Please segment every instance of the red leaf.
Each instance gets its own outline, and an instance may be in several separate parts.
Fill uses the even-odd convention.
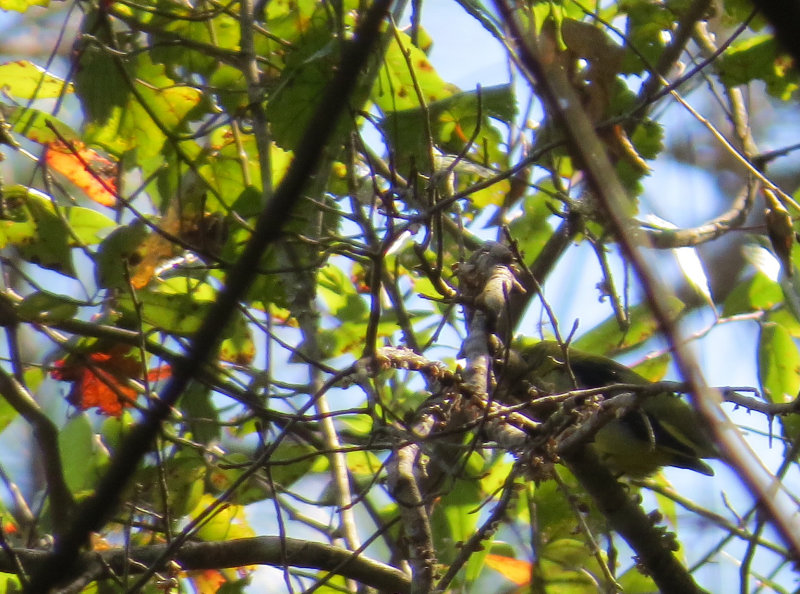
[[[168,365],[163,365],[156,368],[148,370],[147,378],[149,382],[156,382],[171,377],[171,367]]]
[[[116,197],[117,191],[116,179],[118,168],[117,164],[104,157],[92,149],[85,148],[83,144],[76,142],[67,147],[61,142],[53,142],[48,144],[45,153],[45,160],[50,167],[60,173],[85,192],[88,197],[98,203],[110,207],[116,205],[117,201]]]
[[[127,385],[127,380],[141,378],[141,363],[137,356],[129,356],[132,350],[129,345],[119,344],[104,352],[99,351],[88,354],[71,356],[67,359],[56,361],[50,376],[57,380],[73,382],[73,386],[68,396],[68,401],[83,410],[97,407],[101,413],[111,416],[119,416],[125,407],[131,407],[138,396],[137,391]],[[169,377],[171,370],[167,365],[148,371],[147,376],[149,382]]]

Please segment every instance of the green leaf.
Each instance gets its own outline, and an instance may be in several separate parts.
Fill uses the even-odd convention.
[[[145,467],[138,474],[136,480],[139,486],[136,493],[143,499],[149,502],[158,509],[163,509],[165,502],[173,517],[182,516],[194,510],[201,504],[204,494],[207,466],[201,455],[189,452],[181,452],[175,457],[163,460],[162,469],[152,466]],[[163,480],[168,487],[167,502],[163,501],[161,486]]]
[[[6,117],[8,123],[12,126],[12,130],[28,139],[41,144],[47,144],[63,140],[70,142],[76,142],[80,140],[80,136],[73,129],[50,114],[32,108],[18,107],[9,107],[0,103],[0,107],[9,114]]]
[[[34,7],[48,7],[50,3],[50,0],[0,0],[0,10],[7,11],[11,11],[23,13],[28,11],[29,8]]]
[[[553,229],[547,219],[553,214],[551,208],[558,208],[558,204],[547,192],[536,192],[525,197],[522,206],[522,215],[515,218],[510,225],[512,235],[519,243],[519,247],[525,255],[526,261],[530,262],[534,261],[553,234]]]
[[[762,393],[766,400],[776,403],[783,403],[791,401],[797,397],[800,390],[800,353],[788,331],[781,326],[773,323],[767,323],[762,325],[759,337],[758,352],[758,372]],[[792,441],[800,437],[800,419],[795,413],[781,418],[784,436]]]
[[[15,575],[3,573],[0,573],[0,591],[4,594],[17,594],[23,592],[23,587],[19,577]],[[3,2],[0,2],[0,8],[3,8]]]
[[[275,485],[286,488],[310,472],[314,471],[321,454],[312,446],[300,443],[282,442],[274,451],[268,462],[270,477]],[[220,462],[211,472],[210,477],[211,483],[218,492],[225,490],[251,466],[253,460],[248,455],[236,452],[226,456],[224,462]],[[269,498],[273,496],[268,480],[260,472],[260,477],[252,476],[233,494],[231,501],[240,505],[246,505]]]
[[[541,553],[542,560],[540,567],[544,580],[548,585],[548,592],[561,593],[589,593],[597,591],[596,583],[588,576],[592,574],[599,575],[600,571],[597,562],[586,543],[580,539],[567,537],[553,540],[545,545]]]
[[[672,358],[669,352],[646,360],[632,368],[639,375],[652,382],[657,382],[662,380],[665,376]]]
[[[82,303],[69,297],[42,290],[26,296],[17,309],[17,313],[22,319],[39,322],[59,321],[73,318],[77,312]]]
[[[240,109],[246,108],[248,102],[246,78],[240,69],[234,67],[226,64],[217,64],[218,67],[209,78],[209,84],[214,88],[217,99],[224,109],[230,113],[235,112]],[[203,68],[195,66],[199,69]]]
[[[15,245],[24,259],[32,263],[71,276],[75,276],[69,245],[69,230],[63,219],[56,212],[49,198],[37,191],[23,186],[15,185],[4,189],[3,195],[5,211],[0,219],[0,247],[10,244]]]
[[[253,332],[251,326],[245,318],[243,314],[237,312],[234,316],[233,322],[226,328],[225,337],[222,342],[220,347],[219,356],[221,360],[233,363],[239,365],[248,365],[252,363],[256,353],[256,349],[253,337]]]
[[[780,52],[777,41],[772,35],[763,35],[745,39],[731,45],[717,61],[717,72],[723,83],[728,86],[744,85],[754,80],[761,80],[766,83],[768,93],[784,101],[789,100],[798,86],[798,77],[792,66],[792,59]]]
[[[151,37],[155,46],[152,50],[153,60],[158,63],[169,64],[178,63],[189,71],[207,77],[221,66],[220,58],[240,49],[240,23],[232,14],[222,12],[209,19],[177,18],[175,5],[170,5],[170,14],[156,15],[151,25],[155,30]],[[185,44],[175,45],[174,40],[176,35],[181,39],[205,45],[205,50]],[[246,101],[246,84],[240,86],[240,97]],[[190,15],[191,11],[186,11],[186,16]],[[158,45],[159,41],[164,41],[163,45]]]
[[[766,321],[774,323],[786,329],[793,338],[800,338],[800,322],[786,307],[771,311],[766,317]]]
[[[637,346],[655,335],[660,327],[653,316],[647,304],[639,304],[628,309],[629,325],[627,329],[621,329],[615,316],[611,316],[605,321],[585,333],[571,344],[577,349],[592,353],[611,356]],[[684,304],[677,298],[671,295],[667,300],[670,317],[674,319],[684,310]]]
[[[761,272],[757,272],[754,276],[737,284],[727,297],[724,304],[722,315],[726,317],[742,313],[749,313],[755,311],[766,311],[784,302],[784,295],[779,283],[771,280]]]
[[[298,44],[286,57],[286,64],[277,83],[277,88],[269,100],[267,114],[275,142],[285,150],[293,150],[306,128],[322,94],[339,61],[339,51],[341,44],[330,37],[328,21],[314,20],[316,26],[307,31],[302,44]],[[349,123],[344,118],[339,124],[341,128]]]
[[[136,149],[136,159],[145,160],[159,156],[168,135],[185,130],[192,111],[201,102],[202,94],[198,89],[180,84],[166,75],[164,65],[152,63],[146,54],[139,54],[138,59],[129,66],[129,77],[133,82],[136,93],[131,92],[130,83],[121,74],[115,57],[99,51],[87,56],[85,64],[76,76],[76,91],[90,117],[86,133],[86,141],[101,145],[113,154],[118,155]],[[96,80],[104,80],[102,87],[96,84]]]
[[[236,140],[230,127],[225,126],[216,130],[210,137],[212,152],[203,155],[198,162],[198,173],[202,176],[204,183],[217,191],[206,198],[205,209],[212,211],[222,210],[226,211],[235,205],[239,214],[244,217],[255,216],[264,206],[260,204],[262,184],[257,147],[253,136],[249,135]],[[273,144],[270,150],[270,160],[273,186],[277,186],[291,162],[292,154]],[[236,201],[246,192],[249,199],[256,199],[248,203],[249,209]],[[216,196],[231,198],[229,202],[220,204]]]
[[[328,265],[319,271],[318,282],[318,294],[332,315],[343,322],[352,321],[363,322],[368,314],[368,308],[362,296],[357,293],[353,283],[338,266]]]
[[[626,33],[626,54],[621,69],[621,74],[641,74],[653,64],[658,63],[659,58],[665,46],[664,32],[670,30],[673,25],[674,15],[663,3],[655,3],[644,0],[625,0],[620,4],[620,9],[628,13]]]
[[[76,246],[78,241],[83,245],[94,245],[100,243],[103,238],[112,230],[116,228],[117,224],[110,218],[90,208],[76,207],[68,207],[63,210],[71,230],[70,245]]]
[[[426,105],[453,95],[458,89],[444,81],[429,62],[424,52],[412,44],[410,38],[406,33],[399,31],[391,41],[384,57],[383,64],[372,91],[371,98],[384,113],[419,108],[421,104],[414,83],[420,88],[423,100]]]
[[[512,85],[501,85],[476,91],[463,92],[429,104],[427,109],[433,142],[445,152],[456,155],[461,153],[480,124],[480,130],[472,146],[476,153],[470,157],[476,162],[489,164],[502,169],[508,156],[500,147],[503,137],[492,127],[490,117],[509,123],[517,110]],[[403,172],[413,162],[420,171],[430,172],[428,139],[420,131],[425,129],[426,112],[419,107],[387,114],[379,124],[397,153],[398,167]],[[484,155],[484,146],[488,149]]]
[[[346,453],[347,467],[352,474],[359,478],[367,478],[372,480],[375,476],[383,467],[382,463],[373,452],[367,451],[352,451]]]
[[[477,481],[473,480],[456,479],[446,494],[442,496],[432,514],[431,523],[435,539],[435,546],[440,562],[446,564],[452,561],[459,549],[459,544],[467,541],[476,531],[479,515],[476,511],[483,500]]]
[[[721,22],[726,26],[737,26],[747,19],[753,16],[754,8],[753,4],[748,0],[723,0],[722,5],[725,11]],[[749,24],[749,28],[753,31],[760,31],[766,24],[765,18],[758,12],[755,17],[750,19]]]
[[[210,389],[205,385],[199,382],[193,382],[184,393],[179,401],[180,410],[185,415],[187,424],[193,440],[206,445],[221,440],[221,428],[219,422],[219,413],[214,405]]]
[[[618,578],[617,582],[622,586],[622,590],[627,594],[650,594],[659,590],[652,578],[643,574],[637,567],[633,567],[624,573]]]
[[[478,579],[484,569],[487,555],[491,552],[491,548],[485,545],[484,547],[470,555],[465,567],[464,578],[465,576],[465,585],[468,591],[470,586]]]
[[[183,336],[190,336],[198,330],[211,308],[211,300],[200,298],[191,292],[183,293],[173,293],[143,290],[137,293],[136,301],[129,295],[122,295],[116,304],[128,319],[135,320],[141,314],[141,320],[145,325],[167,333]]]
[[[129,270],[141,261],[143,256],[139,251],[142,244],[149,234],[149,230],[142,220],[138,220],[129,225],[116,228],[111,234],[102,241],[95,256],[96,267],[95,273],[98,286],[108,288],[127,289],[129,285]]]
[[[196,533],[197,538],[207,541],[221,541],[253,537],[255,536],[255,532],[249,525],[246,519],[245,509],[242,505],[228,504],[217,507],[215,512],[208,521],[203,523]],[[214,496],[205,493],[190,514],[193,519],[215,502]]]
[[[26,100],[52,98],[59,97],[63,94],[73,92],[72,85],[57,77],[31,62],[24,60],[0,64],[0,79],[5,93],[18,99]]]
[[[795,398],[800,390],[800,354],[789,332],[784,328],[774,323],[767,323],[762,325],[759,337],[758,360],[759,379],[761,384],[764,397],[771,402],[786,402]]]
[[[59,450],[66,483],[71,492],[77,495],[83,495],[92,490],[100,476],[102,468],[108,463],[109,453],[95,441],[92,426],[86,413],[80,413],[72,418],[58,434]]]
[[[19,414],[5,398],[0,398],[0,432],[4,431],[13,421],[19,417]],[[31,391],[35,391],[35,387],[41,382],[42,376],[42,371],[37,369],[35,370],[26,370],[25,376],[26,384]],[[30,377],[35,374],[38,376],[34,378]]]
[[[103,422],[101,428],[101,434],[104,444],[114,453],[117,451],[124,440],[130,433],[135,424],[133,417],[129,409],[124,409],[119,416],[108,416]]]

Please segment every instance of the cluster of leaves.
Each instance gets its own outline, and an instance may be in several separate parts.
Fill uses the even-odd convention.
[[[614,307],[607,321],[575,337],[575,347],[607,356],[642,347],[659,328],[646,303],[628,307],[607,261],[615,240],[608,217],[582,184],[584,164],[551,104],[541,103],[543,121],[532,130],[513,84],[463,90],[444,80],[428,59],[431,40],[415,20],[407,31],[387,20],[378,45],[310,182],[252,275],[250,288],[221,332],[222,340],[211,362],[193,371],[194,384],[182,396],[147,459],[130,479],[114,521],[102,528],[102,542],[143,546],[188,540],[221,542],[253,537],[263,528],[249,519],[264,508],[280,517],[275,530],[314,530],[315,539],[358,549],[366,534],[355,517],[369,517],[397,567],[410,556],[404,544],[412,527],[396,525],[401,510],[383,481],[395,431],[413,440],[407,422],[430,395],[416,373],[400,372],[362,379],[350,365],[389,340],[452,364],[464,331],[451,270],[506,220],[505,230],[543,284],[571,242],[591,246],[598,259],[600,296]],[[0,187],[0,247],[9,247],[0,261],[9,280],[0,298],[0,319],[14,348],[0,372],[26,396],[0,402],[0,430],[20,416],[35,427],[54,426],[59,434],[55,452],[37,443],[48,469],[41,492],[66,492],[78,503],[91,494],[134,424],[141,421],[208,316],[265,207],[284,177],[363,14],[363,2],[302,0],[234,3],[123,0],[75,5],[83,12],[64,80],[29,60],[1,63],[0,138],[11,166],[24,169],[31,183]],[[514,463],[503,453],[476,451],[473,431],[465,429],[454,472],[429,495],[434,549],[442,566],[461,563],[456,587],[490,583],[492,567],[515,580],[572,592],[593,591],[615,555],[599,553],[591,539],[605,530],[605,520],[565,469],[537,486],[515,476]],[[553,49],[630,198],[630,215],[639,212],[643,178],[663,154],[664,127],[651,108],[661,97],[647,81],[667,74],[686,49],[674,31],[693,8],[682,2],[618,1],[591,12],[577,1],[537,2],[514,15],[524,29]],[[764,395],[770,403],[786,403],[800,390],[800,292],[795,275],[779,281],[762,266],[726,295],[712,295],[702,269],[684,267],[685,275],[724,318],[759,322],[758,366]],[[758,20],[750,20],[711,65],[720,91],[761,80],[774,99],[788,100],[797,79]],[[52,498],[37,517],[21,494],[8,508],[25,547],[62,528]],[[492,539],[478,510],[504,489],[517,492],[506,511],[509,526],[480,550],[460,546],[479,530]],[[245,591],[253,567],[192,577],[199,592]],[[472,0],[452,9],[467,10],[521,64],[500,18]],[[676,526],[679,500],[662,477],[652,482],[663,516]],[[54,393],[49,379],[70,383],[64,403],[46,414],[29,395]],[[650,591],[654,584],[631,563],[615,580],[628,591]],[[344,577],[300,570],[317,564],[298,562],[285,575],[345,587]],[[19,354],[20,331],[49,341],[34,358]],[[651,380],[663,378],[670,358],[663,354],[638,369]],[[782,438],[794,444],[800,427],[794,415],[782,417]],[[782,193],[767,209],[784,208],[791,225],[800,208]],[[534,551],[505,543],[535,525]],[[0,0],[0,9],[34,13],[42,3]],[[737,3],[725,2],[725,25],[746,21]],[[800,250],[790,234],[786,274],[800,265]],[[675,319],[693,310],[675,297],[668,303]],[[307,512],[331,507],[337,520],[323,523]],[[664,246],[690,251],[680,262],[698,261],[693,242]],[[161,587],[153,569],[145,587],[154,592]],[[332,387],[347,374],[358,388]],[[65,105],[84,114],[69,125]],[[348,403],[331,412],[327,396]],[[663,228],[649,231],[676,237],[678,230]],[[535,563],[512,562],[533,555]]]

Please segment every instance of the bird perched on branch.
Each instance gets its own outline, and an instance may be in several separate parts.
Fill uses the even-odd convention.
[[[713,469],[701,459],[718,457],[717,451],[693,409],[679,396],[670,392],[647,394],[643,391],[634,407],[622,410],[596,432],[592,445],[613,472],[633,477],[643,477],[653,473],[663,466],[672,466],[693,470],[706,475],[713,475]],[[512,351],[504,361],[498,361],[498,375],[506,393],[517,401],[530,399],[532,415],[540,419],[553,414],[557,405],[537,407],[536,398],[578,390],[626,384],[648,386],[653,384],[632,370],[611,359],[570,348],[565,351],[556,341],[543,341],[518,351]],[[606,400],[627,390],[611,391],[602,395]],[[627,393],[637,393],[632,388]]]

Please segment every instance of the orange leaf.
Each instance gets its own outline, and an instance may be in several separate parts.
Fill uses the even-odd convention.
[[[98,203],[105,206],[115,206],[117,201],[116,197],[117,191],[116,179],[118,168],[117,164],[104,157],[92,149],[85,148],[82,143],[74,143],[69,147],[58,141],[48,144],[45,153],[45,160],[50,167],[60,173],[85,192],[88,197]]]
[[[120,416],[124,407],[131,406],[137,395],[135,390],[122,384],[112,375],[96,367],[85,367],[80,381],[73,384],[73,388],[68,398],[69,402],[84,410],[94,407],[99,408],[101,412],[111,416]]]
[[[530,584],[532,567],[531,563],[513,558],[489,553],[486,557],[486,565],[496,570],[513,583],[519,586],[524,586]]]
[[[227,581],[225,577],[220,571],[211,569],[187,572],[196,593],[197,594],[215,594],[221,587]]]
[[[13,521],[7,520],[3,520],[1,529],[3,534],[7,535],[18,534],[19,530],[18,526]]]
[[[106,352],[94,352],[87,355],[70,356],[67,360],[56,361],[51,376],[56,380],[74,382],[67,401],[83,410],[96,407],[104,414],[111,416],[120,416],[124,408],[132,406],[138,396],[135,389],[126,385],[127,379],[141,378],[141,363],[137,357],[129,355],[132,349],[129,345],[117,344]],[[162,366],[147,372],[148,381],[155,381],[168,377],[171,373],[169,366]]]
[[[181,211],[180,201],[173,199],[165,215],[159,224],[160,232],[151,232],[136,251],[140,256],[140,260],[130,267],[131,285],[136,289],[142,288],[148,284],[159,266],[168,260],[181,254],[184,250],[183,242],[187,243],[201,253],[219,254],[227,235],[227,227],[223,219],[212,214],[207,215]]]

